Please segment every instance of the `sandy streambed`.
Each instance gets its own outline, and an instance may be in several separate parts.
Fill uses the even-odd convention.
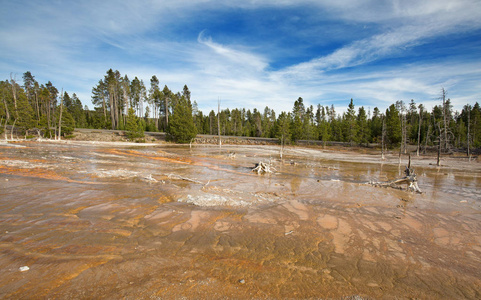
[[[403,166],[398,166],[395,156],[381,163],[378,156],[297,148],[288,149],[283,161],[277,160],[278,148],[270,146],[255,147],[243,146],[218,148],[207,146],[188,147],[163,145],[146,147],[116,144],[57,143],[1,144],[0,152],[0,298],[160,298],[164,299],[191,298],[337,298],[358,296],[365,298],[477,299],[481,297],[481,197],[478,192],[481,186],[479,163],[446,160],[442,168],[434,168],[430,159],[412,159],[423,195],[393,189],[372,187],[365,182],[389,180],[402,176]],[[270,161],[278,172],[270,175],[257,175],[249,170],[259,161]],[[21,266],[29,266],[27,271],[19,271]]]

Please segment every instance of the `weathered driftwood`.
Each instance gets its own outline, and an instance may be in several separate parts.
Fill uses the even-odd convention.
[[[148,176],[141,178],[144,180],[145,180],[149,182],[158,182],[154,177],[153,179],[152,174],[149,174]]]
[[[169,174],[168,177],[169,179],[173,179],[171,178],[187,181],[192,182],[198,184],[205,184],[197,180],[188,178],[187,177],[183,177],[175,174]]]
[[[256,164],[256,165],[252,170],[253,172],[257,172],[258,174],[269,173],[273,173],[273,171],[278,171],[269,163],[260,162]]]
[[[409,167],[406,167],[405,172],[406,175],[402,178],[390,181],[384,182],[370,182],[371,185],[379,187],[386,187],[399,188],[399,185],[406,184],[407,186],[407,190],[419,193],[423,193],[422,192],[418,186],[417,181],[417,177],[414,171],[414,170]]]

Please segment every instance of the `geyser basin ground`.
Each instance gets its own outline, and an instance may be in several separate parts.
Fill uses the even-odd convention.
[[[444,160],[441,169],[431,165],[433,158],[413,158],[412,165],[418,175],[419,186],[425,193],[421,195],[399,190],[369,186],[365,182],[389,180],[401,177],[404,169],[394,156],[381,163],[379,154],[364,154],[301,148],[288,148],[281,162],[278,158],[278,146],[224,146],[221,150],[213,146],[183,146],[161,145],[144,147],[122,144],[74,142],[22,142],[0,146],[0,298],[107,298],[111,299],[182,298],[339,298],[357,295],[366,298],[480,299],[481,295],[481,169],[479,163],[450,159]],[[278,172],[268,175],[258,175],[249,170],[260,161],[270,161]],[[24,266],[30,267],[25,272],[18,269]]]

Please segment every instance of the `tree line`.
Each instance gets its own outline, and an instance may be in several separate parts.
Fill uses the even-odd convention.
[[[218,135],[278,138],[283,143],[295,143],[302,140],[318,140],[325,144],[329,142],[345,142],[353,146],[377,143],[387,148],[399,147],[401,151],[407,151],[407,145],[416,145],[418,153],[433,145],[445,153],[457,149],[465,149],[468,153],[475,148],[481,148],[481,107],[477,101],[474,105],[466,104],[461,111],[454,111],[445,89],[440,90],[439,103],[430,110],[412,100],[408,102],[397,101],[383,111],[376,107],[372,110],[355,106],[353,99],[347,102],[347,110],[341,114],[336,112],[334,105],[305,106],[302,96],[294,101],[292,111],[277,113],[267,106],[263,111],[242,108],[213,110],[206,114],[199,110],[196,101],[192,101],[190,89],[185,84],[182,91],[174,93],[166,85],[162,88],[159,80],[154,74],[147,85],[136,77],[132,79],[116,70],[109,69],[104,76],[92,89],[93,110],[84,107],[74,92],[71,97],[66,91],[60,91],[50,82],[39,84],[30,72],[24,72],[21,83],[12,75],[9,80],[0,82],[0,132],[8,138],[7,125],[23,133],[36,128],[38,133],[50,138],[61,135],[67,137],[72,134],[74,128],[107,128],[127,131],[132,138],[142,137],[144,131],[158,131],[167,132],[170,138],[178,142],[189,142],[197,133]]]

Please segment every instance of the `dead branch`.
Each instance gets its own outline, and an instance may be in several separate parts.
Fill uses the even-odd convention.
[[[180,175],[173,174],[169,174],[168,177],[170,179],[174,178],[176,179],[183,180],[199,184],[203,184],[201,185],[205,184],[201,182],[194,179],[192,179],[180,176]]]

